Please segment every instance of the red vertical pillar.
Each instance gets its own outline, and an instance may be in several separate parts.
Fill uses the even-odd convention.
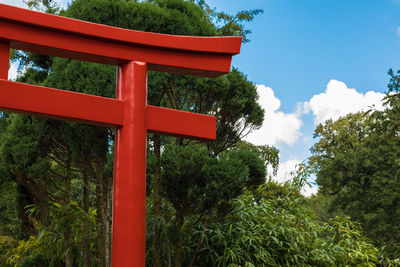
[[[9,43],[0,41],[0,79],[4,79],[7,80],[8,78],[9,57],[9,52],[10,48]]]
[[[147,67],[146,63],[138,62],[131,62],[119,67],[118,73],[117,94],[117,98],[125,102],[124,118],[123,127],[116,130],[114,177],[113,214],[112,253],[112,267],[124,267],[133,266],[138,267],[145,266],[145,258],[146,190],[146,138],[147,132],[145,118],[146,120],[147,92]]]

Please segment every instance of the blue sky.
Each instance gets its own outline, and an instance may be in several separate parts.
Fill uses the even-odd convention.
[[[266,142],[279,147],[282,165],[279,180],[283,179],[283,172],[290,170],[294,164],[304,160],[309,156],[309,148],[315,141],[312,136],[316,123],[329,118],[334,119],[349,112],[364,110],[373,104],[380,108],[379,100],[386,89],[388,78],[387,72],[389,68],[400,69],[400,0],[248,0],[244,1],[220,0],[208,0],[208,5],[230,13],[248,9],[263,9],[264,13],[258,16],[246,26],[253,32],[249,35],[250,43],[243,45],[241,54],[234,58],[233,64],[246,74],[250,80],[273,90],[273,98],[279,99],[281,105],[274,112],[281,112],[285,115],[295,115],[302,122],[294,142],[290,139]],[[280,133],[293,131],[298,125],[282,125],[275,121],[275,125],[267,125],[271,132],[276,127],[283,127]],[[256,140],[263,140],[262,135]]]
[[[378,89],[384,87],[388,79],[386,73],[389,67],[400,66],[400,41],[398,29],[400,25],[400,1],[384,0],[254,0],[239,1],[216,0],[208,0],[210,5],[231,13],[246,9],[260,8],[264,10],[264,14],[260,15],[247,26],[253,33],[249,35],[251,42],[244,45],[241,55],[235,58],[234,64],[239,66],[248,76],[251,80],[268,83],[272,88],[278,88],[276,95],[285,99],[282,108],[286,111],[291,111],[291,106],[302,99],[306,100],[309,96],[319,93],[321,88],[325,87],[328,81],[334,78],[350,84],[361,92]]]
[[[207,3],[218,10],[233,14],[241,10],[256,9],[263,9],[265,12],[246,25],[252,32],[248,37],[252,42],[243,45],[241,53],[234,57],[233,65],[246,74],[249,80],[257,84],[260,95],[260,102],[266,111],[266,120],[261,130],[249,136],[248,140],[258,144],[273,145],[280,149],[281,165],[277,180],[281,181],[285,180],[284,174],[293,169],[294,165],[306,159],[309,155],[309,149],[315,141],[312,136],[316,124],[330,118],[334,119],[349,112],[364,110],[374,104],[381,109],[380,99],[385,91],[388,80],[387,72],[389,68],[400,69],[400,0],[245,0],[208,0]],[[0,0],[0,3],[21,5],[22,0]]]

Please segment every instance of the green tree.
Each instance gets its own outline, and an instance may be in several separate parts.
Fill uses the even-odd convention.
[[[385,104],[388,108],[381,112],[374,112],[374,116],[378,119],[382,120],[385,127],[395,135],[397,135],[400,131],[400,120],[399,116],[400,112],[400,69],[395,74],[391,68],[388,73],[390,77],[388,88],[388,92],[385,98],[384,97]]]
[[[395,258],[400,256],[399,236],[400,230],[400,213],[398,208],[400,192],[399,160],[400,156],[400,141],[398,133],[394,133],[378,112],[373,115],[362,113],[350,114],[335,121],[329,120],[317,127],[314,135],[320,138],[311,150],[310,164],[314,166],[318,184],[320,188],[319,194],[331,198],[328,202],[330,211],[334,213],[343,213],[349,215],[351,219],[361,223],[366,234],[379,246],[383,246],[387,256]],[[391,105],[383,113],[392,113]]]
[[[253,189],[257,187],[265,181],[266,170],[264,161],[254,152],[242,149],[233,149],[223,153],[216,157],[210,154],[207,148],[200,144],[191,144],[184,146],[170,144],[165,146],[162,155],[161,192],[164,200],[163,213],[163,222],[151,211],[155,208],[149,201],[148,224],[151,230],[159,224],[167,235],[163,241],[167,251],[163,259],[168,259],[164,264],[172,264],[176,266],[192,266],[198,262],[197,256],[205,245],[202,239],[193,238],[193,227],[201,226],[206,228],[215,221],[223,221],[225,216],[233,209],[233,200],[243,193],[246,188]],[[147,252],[149,256],[147,262],[151,267],[153,252],[150,248]],[[154,238],[150,233],[148,239]]]

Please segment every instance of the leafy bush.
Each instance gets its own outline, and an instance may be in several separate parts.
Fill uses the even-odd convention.
[[[368,239],[361,234],[359,225],[351,222],[348,217],[337,217],[328,223],[321,223],[314,218],[311,212],[306,206],[302,197],[293,197],[289,195],[272,199],[263,198],[259,203],[255,202],[253,194],[248,193],[241,196],[235,203],[235,210],[230,214],[225,222],[213,224],[209,229],[202,229],[205,246],[200,255],[199,262],[208,266],[375,266],[380,263],[389,266],[396,263],[383,262],[380,258],[378,249],[373,246]]]
[[[71,250],[78,262],[82,261],[80,253],[77,252],[81,246],[84,227],[83,226],[86,216],[88,216],[76,202],[72,201],[67,205],[62,205],[53,201],[50,206],[49,220],[51,221],[51,225],[45,228],[40,222],[35,220],[34,217],[39,211],[37,205],[27,205],[27,212],[31,219],[35,221],[35,227],[39,233],[35,236],[30,235],[28,239],[12,242],[8,240],[9,245],[4,245],[7,248],[6,259],[3,264],[7,266],[57,266],[61,264],[61,266],[67,252]],[[94,247],[96,231],[95,218],[96,210],[90,208],[89,213],[89,220],[91,224],[91,229],[92,243]],[[68,224],[71,230],[67,239],[65,230]],[[3,241],[0,244],[0,251],[3,250]]]

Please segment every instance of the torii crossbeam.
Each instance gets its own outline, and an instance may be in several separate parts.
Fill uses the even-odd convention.
[[[147,70],[152,70],[210,77],[216,77],[229,72],[232,56],[240,52],[241,37],[199,37],[177,36],[128,30],[27,10],[0,4],[0,110],[40,116],[116,128],[115,149],[112,249],[112,266],[145,266],[145,216],[146,186],[145,182],[146,160],[146,132],[199,139],[212,140],[216,138],[216,121],[215,117],[163,108],[147,105]],[[118,66],[117,89],[117,97],[114,99],[8,81],[9,48],[19,49],[53,56],[57,56]]]

